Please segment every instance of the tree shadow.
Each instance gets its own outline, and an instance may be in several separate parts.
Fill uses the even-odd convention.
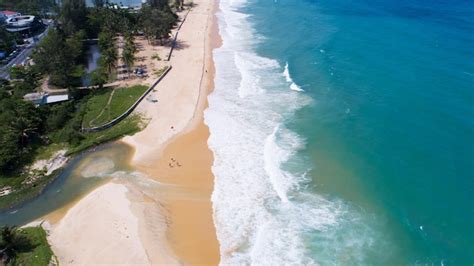
[[[182,5],[185,7],[187,7],[192,8],[197,6],[199,5],[193,2],[189,2]]]
[[[140,43],[135,43],[135,47],[137,50],[138,51],[144,51],[145,50],[144,46]]]
[[[136,59],[137,62],[142,62],[146,60],[147,57],[145,56],[140,56],[136,57]]]
[[[188,48],[190,46],[187,43],[181,40],[176,40],[174,45],[174,49],[176,50],[180,50]]]

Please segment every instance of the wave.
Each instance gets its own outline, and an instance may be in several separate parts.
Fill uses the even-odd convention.
[[[221,265],[249,264],[282,265],[306,265],[334,263],[336,257],[348,254],[355,258],[354,262],[362,262],[364,257],[360,251],[372,247],[373,232],[370,228],[371,222],[363,217],[349,205],[339,200],[325,198],[311,191],[307,175],[311,167],[298,153],[304,146],[304,139],[284,125],[292,120],[296,111],[314,102],[308,95],[288,90],[288,83],[294,84],[289,73],[287,63],[282,76],[281,67],[277,60],[260,56],[255,52],[255,48],[263,38],[256,33],[249,22],[250,17],[238,11],[247,4],[244,0],[232,1],[219,1],[220,9],[217,15],[223,45],[213,52],[216,69],[214,92],[208,97],[209,105],[205,112],[205,122],[211,131],[208,144],[214,155],[212,170],[215,177],[212,198],[215,225],[220,247]]]
[[[289,71],[289,67],[287,62],[283,73],[283,75],[288,83],[290,83],[290,89],[296,91],[303,92],[304,90],[299,86],[295,83],[294,82],[290,75]]]

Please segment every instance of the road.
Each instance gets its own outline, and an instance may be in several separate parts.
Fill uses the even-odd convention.
[[[0,70],[0,78],[5,79],[10,79],[8,71],[11,67],[16,65],[20,65],[26,61],[26,60],[31,54],[36,46],[47,34],[51,26],[49,25],[48,25],[43,33],[40,34],[34,37],[38,39],[35,42],[33,38],[30,38],[31,42],[31,43],[26,46],[21,52],[6,65],[1,67]]]

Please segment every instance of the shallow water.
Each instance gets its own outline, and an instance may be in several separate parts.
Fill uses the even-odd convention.
[[[5,212],[0,214],[0,225],[8,224],[13,225],[22,225],[44,216],[79,199],[91,191],[96,187],[106,182],[112,177],[128,172],[132,170],[128,164],[132,151],[130,147],[120,143],[112,143],[98,147],[93,150],[83,153],[73,158],[62,172],[44,191],[41,195],[17,208]]]

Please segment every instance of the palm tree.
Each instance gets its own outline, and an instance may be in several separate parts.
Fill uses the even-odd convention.
[[[126,66],[129,77],[130,77],[130,71],[134,64],[135,60],[135,54],[137,50],[133,41],[133,36],[129,33],[128,32],[125,36],[125,46],[122,53],[122,59]]]
[[[22,249],[28,248],[30,245],[28,238],[22,235],[20,235],[16,227],[12,226],[3,226],[0,231],[0,260],[5,263],[7,263],[14,258],[18,252]]]
[[[108,74],[110,75],[116,67],[118,56],[117,51],[114,46],[111,48],[106,50],[104,54],[104,61],[106,68]]]
[[[118,56],[116,47],[114,41],[114,33],[110,30],[105,30],[99,34],[99,38],[98,42],[101,53],[101,56],[99,62],[100,66],[103,70],[105,72],[110,75],[116,67]]]

